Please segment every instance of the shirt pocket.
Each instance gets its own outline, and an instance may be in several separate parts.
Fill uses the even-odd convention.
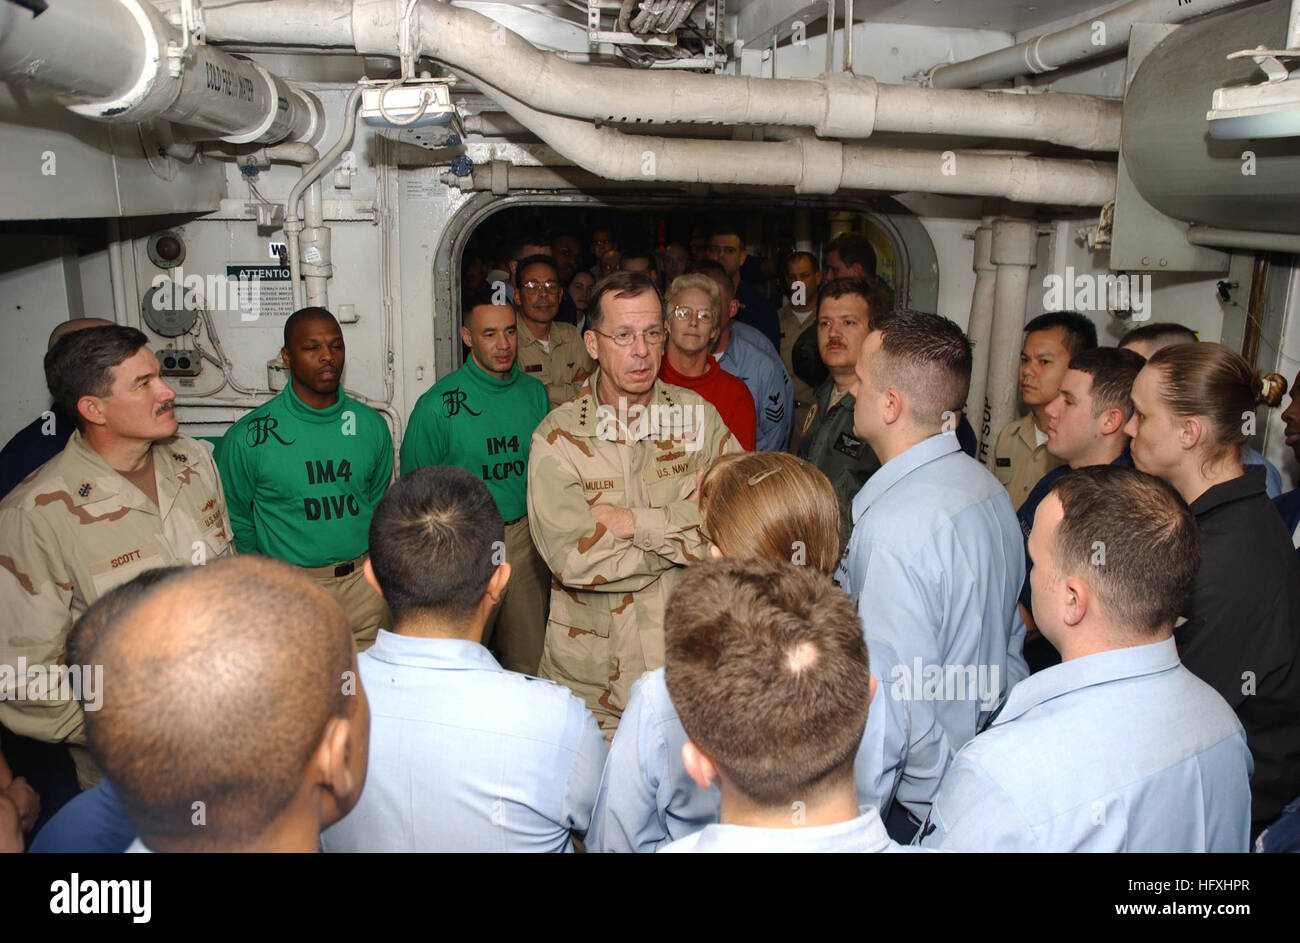
[[[624,593],[605,593],[576,590],[553,581],[549,621],[556,624],[567,638],[576,640],[584,636],[593,636],[604,639],[609,639],[614,620],[614,611],[624,605]]]

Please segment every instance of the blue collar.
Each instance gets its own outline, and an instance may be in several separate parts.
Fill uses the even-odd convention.
[[[1159,642],[1096,653],[1056,665],[1034,674],[1019,683],[1011,690],[1004,707],[990,726],[998,726],[1013,720],[1042,703],[1083,688],[1129,678],[1155,674],[1177,668],[1180,662],[1175,641],[1172,636]]]
[[[887,462],[868,479],[852,502],[852,517],[855,522],[868,510],[875,501],[906,476],[922,466],[961,449],[955,433],[938,433],[912,446]]]
[[[380,628],[375,642],[364,654],[386,663],[420,668],[485,670],[500,671],[504,670],[488,650],[480,643],[462,639],[434,638],[400,635]]]

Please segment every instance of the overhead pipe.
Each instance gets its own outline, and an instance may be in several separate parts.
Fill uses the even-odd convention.
[[[798,193],[828,194],[843,190],[917,191],[955,195],[995,196],[1021,202],[1097,207],[1114,198],[1116,166],[1093,162],[961,153],[944,154],[921,150],[848,146],[807,136],[780,142],[680,139],[626,134],[609,127],[597,127],[582,121],[538,112],[475,76],[478,86],[564,158],[608,180],[792,186]]]
[[[1031,220],[999,219],[993,222],[990,246],[990,261],[997,266],[995,279],[991,338],[987,350],[988,359],[985,414],[990,440],[994,439],[1004,426],[1016,418],[1019,357],[1027,311],[1031,271],[1036,261],[1037,223]],[[994,458],[992,448],[988,448],[983,458],[992,471]]]
[[[1058,30],[969,60],[937,66],[930,74],[931,85],[937,89],[958,89],[971,88],[1028,74],[1040,74],[1066,66],[1122,52],[1128,48],[1132,24],[1137,23],[1176,23],[1257,0],[1198,0],[1194,4],[1182,0],[1133,0],[1066,29]]]
[[[993,436],[986,400],[997,268],[992,262],[992,236],[991,219],[974,232],[973,268],[976,276],[967,331],[973,353],[970,387],[966,403],[967,416],[977,433],[977,458],[983,462],[988,462],[988,453],[992,446]]]
[[[157,119],[197,129],[229,143],[271,142],[311,139],[323,126],[321,106],[314,96],[295,88],[256,63],[203,44],[189,44],[182,57],[183,37],[152,5],[142,0],[61,0],[37,16],[10,3],[0,3],[0,77],[13,84],[37,86],[55,93],[74,113],[97,120],[139,123]]]
[[[844,39],[844,66],[843,71],[847,73],[853,73],[853,40],[852,33],[854,22],[853,0],[844,0],[845,4]]]
[[[655,181],[615,181],[603,178],[582,169],[566,166],[516,166],[504,161],[494,161],[484,164],[476,165],[468,175],[459,175],[449,170],[444,172],[441,179],[446,184],[464,191],[489,191],[502,196],[512,190],[551,190],[566,189],[591,190],[664,189],[673,185]]]
[[[1300,235],[1292,234],[1236,230],[1194,225],[1189,227],[1186,236],[1188,242],[1194,245],[1228,249],[1254,250],[1295,254],[1300,254]]]
[[[836,0],[827,0],[826,31],[826,63],[825,72],[829,74],[834,70],[834,56],[833,43],[836,25]]]
[[[782,79],[642,70],[577,64],[542,51],[489,17],[444,3],[419,0],[410,18],[418,32],[420,54],[439,60],[459,72],[473,74],[538,111],[598,121],[653,124],[683,122],[811,127],[821,137],[868,138],[874,131],[1024,138],[1083,150],[1118,151],[1122,111],[1121,103],[1091,96],[1057,93],[1039,96],[986,91],[922,89],[880,84],[868,77],[833,72],[814,79]],[[342,41],[342,2],[332,2],[319,28],[306,22],[316,0],[277,0],[286,22],[266,17],[245,21],[242,5],[215,9],[205,14],[208,41],[310,46]],[[390,0],[351,0],[352,47],[364,55],[392,55],[400,44],[402,11]]]

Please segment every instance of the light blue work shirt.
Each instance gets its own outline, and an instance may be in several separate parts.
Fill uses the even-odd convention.
[[[701,791],[685,770],[680,749],[689,739],[669,695],[662,667],[643,676],[634,686],[610,750],[586,842],[588,850],[602,852],[650,852],[720,820],[720,794],[716,787]],[[854,769],[859,802],[887,809],[897,799],[920,821],[924,820],[953,753],[929,703],[896,699],[886,683],[878,681]],[[896,657],[884,641],[869,640],[870,657],[886,663]]]
[[[788,446],[793,418],[793,384],[778,355],[762,332],[733,319],[730,323],[731,335],[726,350],[714,355],[720,367],[741,379],[750,391],[754,401],[757,419],[756,451],[784,451]]]
[[[1181,665],[1173,637],[1158,642],[1083,656],[1040,671],[1015,687],[994,723],[957,753],[918,839],[923,846],[962,851],[1122,852],[1246,852],[1249,841],[1252,763],[1241,724],[1222,697]]]
[[[1266,494],[1271,499],[1275,499],[1281,495],[1283,490],[1283,481],[1280,471],[1260,453],[1253,448],[1245,447],[1242,451],[1241,462],[1243,466],[1261,465],[1265,470]]]
[[[321,849],[331,852],[572,851],[570,830],[586,833],[606,752],[603,736],[583,702],[562,685],[504,670],[482,645],[466,640],[402,636],[380,629],[375,645],[358,656],[360,675],[369,700],[371,720],[368,772],[362,795],[350,814],[322,833]]]
[[[713,824],[658,849],[663,853],[891,853],[926,850],[899,845],[889,838],[877,809],[871,806],[859,807],[860,817],[833,825],[810,827],[772,828],[732,825]]]
[[[876,677],[915,698],[931,701],[954,751],[972,737],[1017,681],[1029,675],[1022,651],[1026,629],[1017,606],[1025,574],[1023,539],[1005,487],[982,465],[962,452],[955,434],[941,433],[924,440],[886,462],[864,485],[852,503],[854,529],[835,579],[856,600],[866,633],[886,640],[901,657],[894,667],[875,662]]]

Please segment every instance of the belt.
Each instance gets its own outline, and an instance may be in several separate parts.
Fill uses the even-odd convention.
[[[310,575],[317,577],[330,577],[337,578],[349,575],[363,566],[369,553],[365,552],[353,560],[319,567],[306,567],[302,568]]]
[[[527,516],[526,514],[512,520],[504,522],[505,526],[510,526],[520,522],[526,520]]]

